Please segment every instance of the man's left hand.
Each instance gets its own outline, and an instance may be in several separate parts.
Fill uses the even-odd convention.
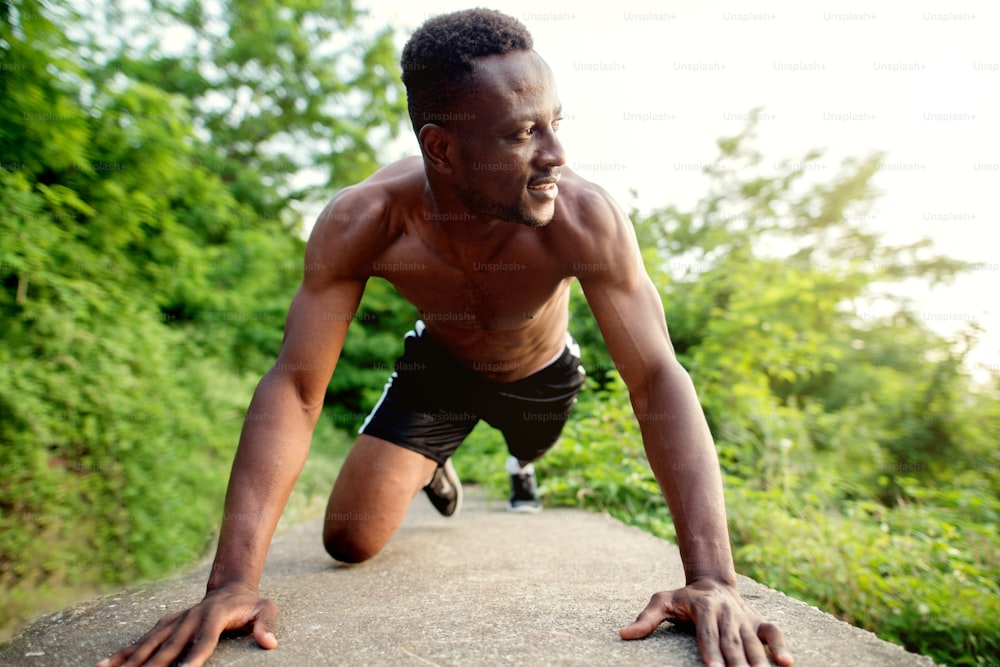
[[[778,627],[768,622],[742,599],[735,587],[703,579],[680,589],[655,593],[647,606],[632,624],[620,630],[620,637],[627,640],[644,638],[649,635],[665,620],[694,623],[699,651],[704,662],[711,667],[734,666],[768,667],[769,662],[765,645],[776,663],[785,667],[793,665],[793,659],[786,647],[783,633]]]

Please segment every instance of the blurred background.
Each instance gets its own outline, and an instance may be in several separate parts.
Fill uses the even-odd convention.
[[[997,7],[991,3],[765,3],[625,2],[606,9],[506,1],[498,8],[524,21],[556,77],[566,116],[560,131],[570,167],[607,188],[633,218],[650,274],[661,291],[675,347],[697,386],[722,459],[734,550],[740,572],[946,664],[989,664],[1000,649],[997,518],[1000,507],[1000,323],[998,319],[997,192],[1000,49],[996,45]],[[456,3],[353,2],[349,0],[93,2],[0,1],[0,628],[6,637],[35,615],[117,586],[164,575],[211,553],[230,463],[249,398],[280,346],[285,311],[301,275],[304,240],[317,213],[336,191],[417,148],[406,116],[397,58],[407,36],[429,15],[465,7]],[[588,506],[670,539],[673,525],[646,463],[626,393],[579,292],[570,324],[584,351],[591,384],[559,446],[538,466],[547,503]],[[354,323],[286,522],[317,514],[354,432],[378,394],[416,312],[385,283],[372,280]],[[462,477],[504,494],[503,442],[482,427],[455,458]]]

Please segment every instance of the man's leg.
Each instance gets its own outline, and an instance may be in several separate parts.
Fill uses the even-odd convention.
[[[542,456],[557,442],[585,379],[585,374],[580,362],[579,348],[571,338],[567,336],[567,345],[560,357],[543,369],[519,381],[498,387],[496,395],[490,404],[492,409],[486,417],[486,421],[503,432],[510,454],[505,466],[511,480],[511,493],[508,509],[513,512],[536,513],[543,508],[538,494],[533,462]]]
[[[425,336],[423,322],[418,320],[413,330],[404,335],[404,353],[397,361],[379,400],[360,428],[360,436],[345,465],[331,496],[330,506],[342,514],[345,504],[362,502],[356,486],[361,483],[370,485],[368,502],[386,503],[393,495],[392,486],[402,484],[407,504],[419,490],[424,489],[435,508],[444,516],[454,516],[460,510],[462,499],[461,483],[448,460],[479,420],[468,400],[473,393],[469,385],[476,375],[453,358],[444,347]],[[377,552],[398,528],[407,507],[403,505],[385,537],[367,557]],[[325,535],[355,534],[328,517]],[[403,465],[409,470],[418,469],[420,473],[411,477],[403,471],[378,470],[379,476],[371,476],[371,467],[389,468]],[[378,488],[383,483],[391,484],[384,494]],[[367,443],[380,443],[378,448],[363,447]],[[338,538],[327,540],[327,544],[340,543]],[[355,477],[364,481],[348,481]]]
[[[541,501],[538,496],[538,487],[533,462],[521,460],[511,454],[506,461],[506,470],[510,477],[511,483],[511,492],[508,504],[508,511],[519,513],[537,513],[541,511],[542,507]]]
[[[325,516],[323,535],[325,548],[332,557],[343,562],[361,562],[377,554],[388,542],[400,526],[411,501],[425,486],[437,467],[437,462],[419,453],[368,435],[360,435],[345,461],[332,490]]]

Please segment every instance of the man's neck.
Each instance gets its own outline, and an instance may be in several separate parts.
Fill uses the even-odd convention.
[[[494,219],[484,220],[461,205],[448,207],[446,197],[436,197],[432,189],[428,186],[425,199],[428,211],[426,228],[434,239],[436,246],[447,248],[453,254],[460,257],[471,255],[491,254],[505,245],[519,232],[521,226],[504,220]]]

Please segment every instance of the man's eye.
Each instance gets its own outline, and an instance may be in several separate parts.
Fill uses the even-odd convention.
[[[559,128],[561,123],[564,119],[561,115],[560,117],[556,118],[552,123],[552,127],[554,131],[558,131]]]

